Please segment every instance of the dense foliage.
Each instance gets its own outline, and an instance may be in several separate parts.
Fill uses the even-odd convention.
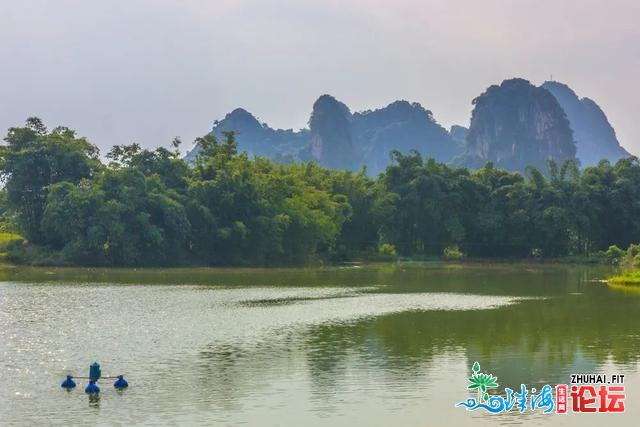
[[[621,273],[607,280],[610,285],[619,285],[623,286],[632,285],[636,286],[640,285],[640,244],[632,244],[625,250],[624,250],[615,245],[610,246],[605,252],[601,253],[608,263],[622,267]]]
[[[228,132],[222,141],[209,134],[197,140],[201,150],[190,166],[178,154],[179,140],[174,141],[175,151],[143,149],[137,145],[116,146],[107,154],[108,164],[101,162],[96,148],[67,128],[46,129],[38,119],[29,119],[25,128],[11,128],[0,151],[0,170],[4,183],[1,197],[4,227],[9,224],[27,240],[23,243],[15,242],[8,251],[15,261],[67,264],[121,266],[174,265],[270,265],[297,264],[317,260],[346,260],[364,257],[426,256],[469,257],[556,257],[570,255],[588,255],[615,245],[625,247],[640,240],[640,163],[632,156],[613,165],[605,161],[581,171],[572,161],[561,165],[550,162],[545,173],[530,167],[524,176],[496,168],[490,163],[475,171],[450,167],[430,159],[424,160],[418,152],[392,153],[393,163],[375,180],[360,172],[329,170],[314,163],[281,164],[262,158],[250,159],[246,153],[239,153],[234,135]]]

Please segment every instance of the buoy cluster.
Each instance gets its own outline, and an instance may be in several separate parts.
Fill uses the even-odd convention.
[[[121,390],[128,387],[128,383],[121,374],[115,377],[108,377],[102,376],[100,365],[96,362],[95,362],[89,366],[89,377],[74,377],[79,378],[90,379],[85,389],[85,393],[90,394],[95,394],[100,393],[100,388],[97,384],[97,381],[101,378],[107,379],[108,378],[117,378],[113,385],[115,389]],[[67,375],[66,379],[62,382],[61,387],[65,389],[70,390],[76,387],[76,383],[73,375]]]

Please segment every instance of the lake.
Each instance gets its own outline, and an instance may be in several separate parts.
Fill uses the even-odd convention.
[[[579,266],[522,264],[456,265],[433,263],[286,269],[212,269],[136,270],[4,268],[0,272],[0,420],[1,426],[62,425],[188,425],[337,426],[509,425],[517,424],[596,425],[606,422],[635,426],[640,415],[640,293],[614,289],[598,281],[613,273],[611,269]],[[466,388],[476,360],[484,372],[497,376],[499,385],[489,394],[505,396],[505,386],[517,391],[522,384],[540,390],[545,385],[568,384],[572,373],[625,374],[625,414],[543,414],[541,409],[493,415],[454,406],[478,394]],[[69,393],[59,387],[67,373],[85,377],[93,361],[101,363],[103,375],[125,374],[131,388],[117,393],[107,379],[99,382],[102,392],[97,400],[83,393],[86,380],[78,380],[78,387]]]

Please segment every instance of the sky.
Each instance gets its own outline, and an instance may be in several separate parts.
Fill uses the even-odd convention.
[[[382,107],[400,98],[423,104],[443,126],[470,123],[471,101],[489,86],[517,76],[539,85],[550,78],[570,85],[579,95],[594,99],[606,113],[622,145],[634,154],[640,154],[640,124],[636,123],[640,109],[640,3],[636,0],[193,0],[114,0],[106,1],[64,0],[0,0],[0,134],[31,116],[41,117],[50,128],[61,124],[76,130],[106,152],[112,145],[136,142],[146,147],[167,146],[176,135],[181,137],[187,150],[194,138],[209,132],[213,122],[237,107],[243,107],[273,127],[299,129],[307,124],[313,102],[322,94],[329,93],[356,111]]]

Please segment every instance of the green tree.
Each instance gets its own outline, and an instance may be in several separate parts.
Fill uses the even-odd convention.
[[[14,212],[19,230],[27,239],[39,243],[43,238],[40,228],[40,223],[45,207],[49,185],[64,181],[78,183],[81,179],[93,177],[101,167],[98,157],[98,149],[83,138],[76,137],[75,132],[65,127],[58,127],[49,132],[39,118],[29,118],[24,127],[10,129],[5,139],[7,145],[0,147],[0,174],[4,182],[7,195],[7,207]]]

